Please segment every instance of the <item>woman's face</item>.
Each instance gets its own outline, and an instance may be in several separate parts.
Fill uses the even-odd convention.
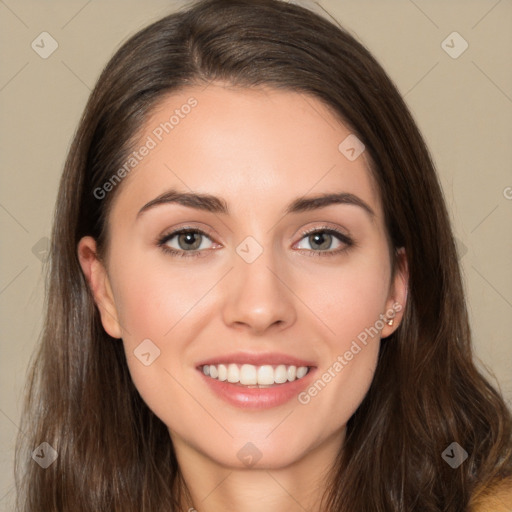
[[[93,289],[107,333],[122,339],[132,379],[146,404],[167,425],[177,450],[230,467],[284,467],[310,454],[330,450],[342,442],[346,423],[364,398],[374,374],[381,339],[397,328],[405,298],[406,278],[400,272],[391,280],[391,265],[379,194],[368,170],[367,155],[352,134],[318,99],[294,92],[261,88],[248,90],[212,84],[205,88],[191,87],[164,99],[147,122],[131,162],[97,194],[116,193],[109,220],[109,245],[104,267],[94,256],[94,241],[86,236],[79,245],[79,258]],[[393,327],[382,321],[396,314]],[[174,234],[186,228],[190,233]]]

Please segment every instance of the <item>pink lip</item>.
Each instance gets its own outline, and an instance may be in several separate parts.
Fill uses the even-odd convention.
[[[309,386],[313,380],[316,368],[312,362],[298,359],[294,357],[276,353],[260,354],[249,354],[237,353],[209,359],[202,362],[197,366],[197,370],[207,386],[219,397],[235,407],[245,409],[265,409],[280,406],[298,396],[300,392]],[[258,366],[265,364],[276,365],[280,364],[310,367],[309,371],[303,378],[266,388],[252,388],[214,379],[205,375],[202,370],[202,365],[232,364],[251,364]]]
[[[313,362],[300,359],[289,355],[278,353],[262,353],[256,354],[237,352],[239,353],[234,353],[207,359],[199,363],[196,367],[199,368],[205,365],[232,364],[251,364],[255,366],[268,365],[276,365],[283,364],[287,366],[293,365],[298,367],[303,366],[313,367],[316,365]]]
[[[295,398],[306,388],[310,386],[316,370],[312,368],[303,378],[294,381],[281,384],[266,388],[251,388],[223,381],[222,382],[205,375],[200,369],[199,371],[201,376],[212,391],[219,397],[235,407],[245,409],[265,409],[275,407],[282,405]]]

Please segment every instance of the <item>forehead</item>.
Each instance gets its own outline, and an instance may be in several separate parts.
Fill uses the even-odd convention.
[[[340,191],[355,194],[371,205],[378,216],[380,208],[379,195],[369,170],[370,160],[366,151],[353,158],[362,148],[351,131],[320,99],[298,92],[261,87],[248,89],[214,83],[207,86],[194,86],[170,94],[160,100],[148,118],[134,147],[138,153],[136,165],[126,174],[116,202],[124,215],[169,189],[206,193],[226,198],[233,210],[241,214],[252,212],[265,204],[265,211],[277,210],[295,198],[311,194]]]

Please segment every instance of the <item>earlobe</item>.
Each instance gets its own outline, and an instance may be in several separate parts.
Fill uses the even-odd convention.
[[[112,290],[108,274],[104,265],[99,258],[97,252],[96,241],[91,236],[86,236],[79,241],[77,249],[78,258],[83,272],[93,296],[99,311],[103,327],[108,334],[115,338],[122,338],[122,330],[118,319],[118,315]]]
[[[390,288],[390,294],[386,306],[386,320],[393,320],[385,325],[381,333],[381,337],[385,338],[392,334],[399,326],[402,320],[407,300],[409,277],[407,259],[404,247],[397,250],[397,267],[393,281]]]

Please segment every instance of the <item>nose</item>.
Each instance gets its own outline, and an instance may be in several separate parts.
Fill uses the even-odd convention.
[[[292,325],[296,320],[295,297],[283,271],[276,267],[276,263],[269,251],[265,250],[253,263],[248,263],[235,254],[235,264],[224,283],[225,297],[222,314],[225,324],[236,329],[249,331],[253,334],[264,334],[272,330],[282,330]]]

